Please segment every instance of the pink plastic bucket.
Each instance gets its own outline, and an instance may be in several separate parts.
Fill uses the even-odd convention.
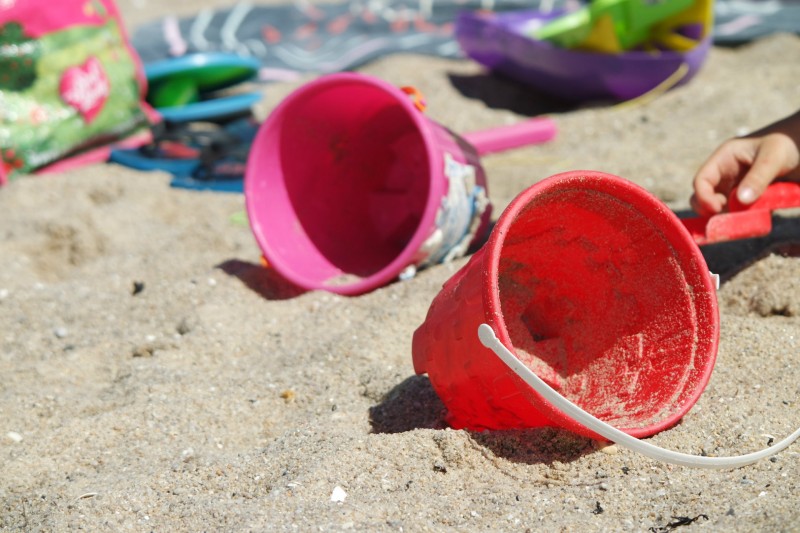
[[[674,425],[698,400],[709,379],[716,358],[719,330],[715,283],[695,242],[677,217],[662,202],[631,182],[601,172],[575,171],[545,179],[520,194],[501,215],[486,245],[445,284],[413,338],[413,361],[417,374],[427,373],[435,390],[449,410],[449,421],[455,428],[500,429],[558,426],[593,438],[597,435],[553,407],[511,371],[492,351],[482,345],[476,332],[482,322],[491,326],[500,341],[552,388],[593,415],[637,438],[647,436]]]
[[[252,147],[245,179],[246,206],[253,232],[268,264],[289,281],[307,290],[320,289],[347,295],[361,294],[381,286],[406,273],[410,275],[418,268],[465,254],[469,245],[487,229],[490,212],[484,171],[479,162],[479,151],[473,145],[426,117],[405,91],[374,77],[353,73],[326,75],[296,90],[278,106],[261,127]],[[486,152],[549,139],[555,132],[550,120],[531,125],[540,129],[539,133],[508,131],[498,147],[497,136],[484,140]]]

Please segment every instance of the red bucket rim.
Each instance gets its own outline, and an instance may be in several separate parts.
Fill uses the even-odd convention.
[[[507,207],[498,220],[485,246],[483,296],[486,321],[491,326],[501,343],[516,353],[504,321],[498,283],[501,252],[505,238],[520,212],[536,198],[549,193],[574,189],[591,189],[626,202],[645,214],[685,260],[693,261],[702,267],[692,280],[701,284],[699,289],[715,297],[694,300],[696,305],[706,304],[704,316],[710,316],[714,318],[711,330],[705,339],[698,339],[706,356],[706,363],[694,381],[695,385],[691,393],[682,397],[682,405],[675,408],[669,416],[649,426],[620,429],[635,437],[646,437],[675,425],[696,403],[706,386],[713,370],[719,343],[719,316],[716,294],[716,287],[699,248],[677,216],[664,204],[645,189],[630,181],[611,174],[595,171],[575,170],[554,175],[533,185],[518,195]],[[585,434],[593,434],[590,430],[567,418],[531,388],[530,392],[536,400],[536,408],[552,420],[558,420],[563,427]]]

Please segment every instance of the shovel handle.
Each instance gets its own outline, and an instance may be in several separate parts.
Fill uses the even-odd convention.
[[[734,212],[756,210],[773,210],[800,207],[800,183],[790,182],[775,182],[768,186],[762,195],[751,204],[742,204],[737,197],[737,188],[731,191],[728,204],[730,212]]]
[[[772,229],[772,210],[800,207],[800,184],[791,182],[778,182],[770,185],[760,197],[753,204],[743,204],[737,200],[737,192],[735,188],[729,195],[728,211],[707,217],[699,217],[684,219],[681,221],[697,244],[702,245],[733,240],[758,237],[769,234]]]
[[[484,155],[533,144],[538,144],[546,142],[554,138],[557,130],[555,122],[548,117],[538,117],[512,125],[498,127],[467,133],[462,136],[475,147],[479,155]]]

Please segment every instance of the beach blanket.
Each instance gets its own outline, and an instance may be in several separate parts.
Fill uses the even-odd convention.
[[[714,42],[719,45],[744,43],[773,33],[786,32],[795,34],[800,33],[800,1],[796,0],[716,0],[715,9]]]
[[[454,20],[460,10],[499,10],[522,9],[543,3],[538,0],[423,0],[413,1],[391,0],[356,0],[345,4],[312,5],[301,0],[283,5],[261,6],[239,1],[233,8],[218,10],[203,10],[192,17],[180,19],[170,17],[141,26],[134,32],[133,43],[145,63],[196,52],[224,51],[257,57],[262,61],[261,80],[291,80],[304,72],[326,73],[348,70],[385,55],[401,52],[416,53],[446,57],[463,57],[453,34]],[[577,0],[554,0],[548,3],[548,9],[563,9],[569,5],[578,6]]]
[[[145,63],[195,52],[226,51],[259,58],[263,66],[260,78],[265,81],[292,79],[305,72],[325,73],[352,69],[381,56],[402,51],[455,58],[464,56],[453,36],[453,22],[458,12],[464,10],[482,10],[503,11],[530,9],[549,11],[573,9],[581,4],[575,0],[357,0],[347,3],[314,5],[302,0],[282,5],[263,6],[241,1],[231,8],[216,10],[206,9],[189,18],[168,17],[139,27],[133,35],[133,43]],[[800,0],[717,0],[715,4],[714,40],[715,44],[737,44],[777,32],[800,32]]]

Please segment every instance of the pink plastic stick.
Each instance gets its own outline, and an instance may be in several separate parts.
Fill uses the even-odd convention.
[[[532,144],[538,144],[546,142],[554,138],[557,130],[555,122],[547,117],[537,117],[514,125],[498,127],[464,134],[463,137],[474,146],[480,155],[484,155]]]

